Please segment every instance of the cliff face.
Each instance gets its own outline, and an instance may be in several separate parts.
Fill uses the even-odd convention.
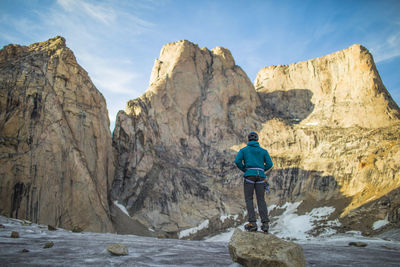
[[[219,219],[221,215],[242,214],[244,207],[241,174],[232,163],[238,150],[245,145],[248,131],[259,130],[261,144],[269,150],[275,164],[274,169],[270,173],[271,192],[268,196],[269,204],[303,200],[300,210],[307,211],[314,207],[328,205],[337,208],[332,217],[344,216],[364,203],[377,199],[400,186],[399,110],[384,87],[375,68],[372,57],[365,48],[356,45],[328,56],[287,66],[273,66],[260,70],[254,87],[241,69],[236,65],[229,51],[219,47],[209,51],[187,41],[181,41],[164,46],[152,72],[149,88],[142,97],[128,102],[126,111],[119,112],[113,138],[113,144],[118,164],[111,196],[125,205],[132,217],[160,232],[173,236],[183,229],[196,226],[208,219],[214,228],[228,226]],[[396,207],[392,207],[379,214],[372,215],[379,219]]]
[[[400,186],[400,141],[399,123],[400,111],[381,81],[371,54],[361,45],[354,45],[347,49],[319,58],[286,66],[271,66],[260,70],[255,81],[256,90],[262,98],[264,107],[270,117],[280,117],[280,122],[272,120],[264,124],[261,131],[263,138],[262,142],[278,160],[277,166],[294,167],[306,170],[316,170],[332,180],[342,196],[347,199],[342,216],[351,210],[370,201],[377,199]],[[316,200],[327,195],[319,192]],[[272,179],[277,183],[281,177],[277,176]],[[287,159],[292,159],[288,165]],[[278,134],[279,131],[286,134]]]
[[[26,46],[10,45],[3,48],[0,53],[0,213],[5,216],[28,219],[34,222],[49,224],[70,229],[77,225],[87,231],[113,231],[109,215],[107,192],[113,180],[114,168],[108,114],[104,98],[94,86],[87,74],[77,63],[73,54],[65,45],[65,41],[61,36],[47,41]]]
[[[259,71],[255,81],[256,90],[263,98],[267,109],[279,114],[292,123],[300,122],[304,125],[314,125],[345,128],[358,126],[364,128],[377,128],[386,127],[399,122],[400,114],[398,107],[388,93],[381,80],[371,55],[366,48],[359,45],[353,45],[347,49],[322,57],[289,65],[269,66]]]
[[[104,98],[95,88],[87,74],[77,63],[73,54],[66,46],[63,38],[59,37],[28,46],[9,45],[0,51],[0,214],[68,228],[78,226],[88,231],[113,231],[174,237],[185,236],[182,230],[200,225],[205,228],[189,238],[198,238],[237,224],[244,220],[244,205],[241,173],[233,163],[237,151],[246,144],[248,131],[259,131],[261,145],[269,150],[275,167],[269,172],[270,192],[267,196],[268,205],[302,200],[300,213],[321,206],[333,206],[337,209],[330,219],[340,218],[344,229],[370,230],[374,221],[387,218],[393,223],[400,223],[400,204],[398,195],[400,183],[400,112],[383,85],[369,52],[359,45],[319,58],[286,66],[270,66],[259,71],[254,86],[226,48],[218,47],[208,51],[186,40],[165,45],[154,65],[148,90],[140,97],[128,102],[126,110],[119,112],[112,140],[110,135],[108,116]],[[126,216],[114,205],[108,206],[115,200],[127,207],[130,216]]]
[[[255,112],[257,105],[261,105],[259,98],[246,74],[237,66],[228,50],[218,47],[210,51],[187,41],[182,41],[164,45],[159,59],[155,62],[148,90],[139,98],[128,102],[126,112],[121,111],[118,115],[113,140],[118,163],[113,188],[113,197],[127,206],[130,215],[157,230],[174,236],[180,230],[197,225],[206,220],[222,214],[241,213],[242,201],[230,201],[241,197],[238,191],[229,189],[238,185],[240,174],[235,171],[232,162],[235,155],[231,146],[240,142],[249,130],[256,127],[259,118]],[[227,173],[236,174],[228,177]]]

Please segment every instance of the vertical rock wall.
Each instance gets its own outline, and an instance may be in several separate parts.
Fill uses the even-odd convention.
[[[86,72],[77,63],[73,54],[65,45],[65,41],[61,36],[47,41],[26,46],[10,45],[3,48],[0,53],[0,213],[5,216],[28,219],[34,222],[49,224],[70,229],[76,225],[88,231],[113,231],[109,215],[107,192],[113,179],[114,170],[108,114],[104,97],[99,92],[92,83]]]
[[[125,205],[133,217],[158,230],[173,234],[183,229],[197,225],[208,219],[221,214],[240,213],[243,204],[238,191],[228,189],[238,185],[241,180],[232,163],[236,152],[230,147],[244,139],[248,131],[255,128],[258,121],[258,116],[255,111],[260,104],[259,98],[247,76],[240,67],[236,66],[230,52],[224,48],[218,47],[210,51],[187,41],[178,41],[164,46],[154,66],[148,90],[142,97],[128,102],[126,112],[121,111],[118,115],[113,140],[118,162],[113,189],[113,197]],[[236,174],[228,177],[226,172]],[[236,203],[230,202],[236,198]]]

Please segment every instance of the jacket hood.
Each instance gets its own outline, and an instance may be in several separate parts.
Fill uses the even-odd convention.
[[[258,141],[250,141],[246,144],[249,146],[255,147],[259,147],[260,146]]]

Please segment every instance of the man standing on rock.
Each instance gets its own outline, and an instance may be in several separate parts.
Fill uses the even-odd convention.
[[[247,146],[241,149],[236,156],[235,163],[239,169],[244,172],[244,193],[249,223],[244,226],[247,231],[257,231],[257,225],[253,202],[253,193],[256,192],[256,194],[258,209],[262,224],[261,230],[267,233],[269,229],[269,222],[267,206],[264,197],[264,191],[267,185],[265,171],[266,171],[272,168],[273,164],[268,151],[260,147],[258,140],[258,134],[255,132],[250,132],[248,136],[248,142]]]

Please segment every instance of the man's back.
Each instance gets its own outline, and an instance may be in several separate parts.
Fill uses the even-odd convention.
[[[266,177],[264,171],[268,170],[273,166],[272,161],[267,150],[261,148],[258,142],[253,140],[248,142],[247,146],[241,149],[237,155],[235,162],[239,169],[245,172],[244,176],[255,176]]]

